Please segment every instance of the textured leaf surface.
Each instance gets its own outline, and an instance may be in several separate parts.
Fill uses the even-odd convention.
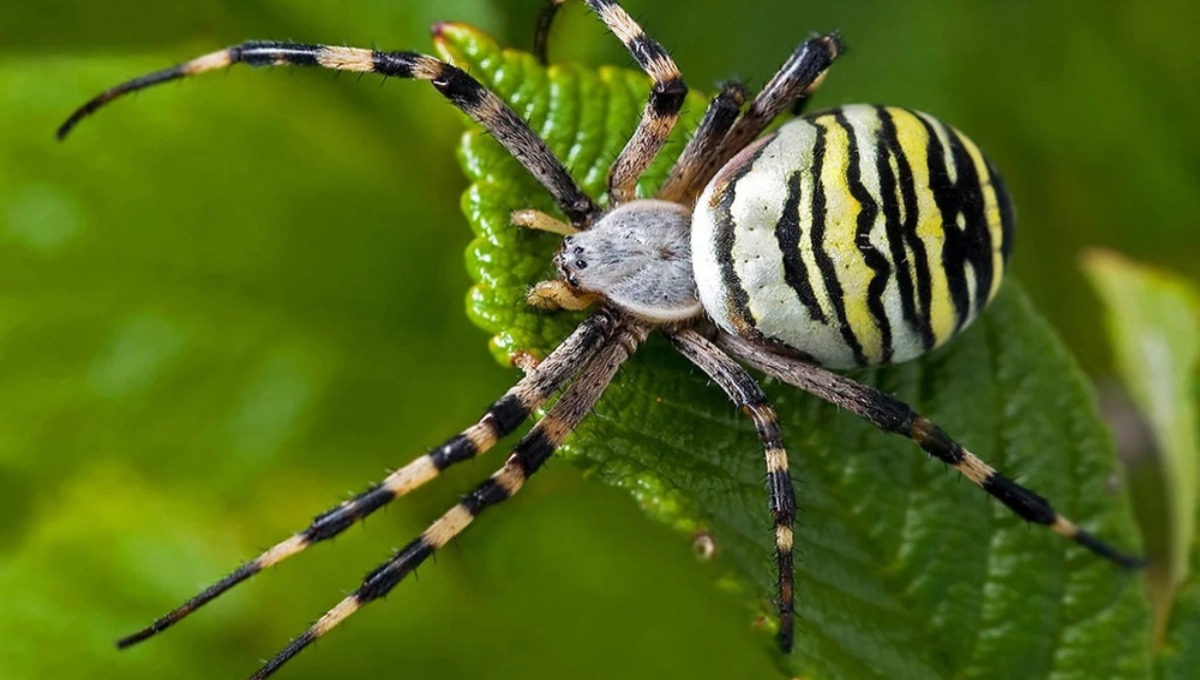
[[[1031,528],[907,444],[786,387],[769,387],[782,418],[802,511],[797,535],[800,629],[795,654],[777,659],[782,671],[811,677],[891,678],[1142,677],[1148,675],[1147,612],[1139,581],[1041,529]],[[985,458],[1055,501],[1062,511],[1120,546],[1138,549],[1126,502],[1114,489],[1115,463],[1111,441],[1095,416],[1089,389],[1071,359],[1012,282],[984,318],[949,347],[922,360],[856,376],[912,402]],[[751,428],[713,387],[662,342],[652,342],[622,372],[593,417],[571,442],[568,453],[603,481],[629,489],[652,515],[685,531],[707,530],[717,541],[721,583],[742,593],[748,603],[747,626],[769,612],[773,577],[761,455]],[[601,193],[606,170],[633,129],[647,89],[646,77],[625,70],[555,65],[545,72],[526,54],[500,50],[490,39],[460,25],[445,32],[438,49],[501,93],[549,142],[591,193]],[[549,235],[525,233],[507,224],[512,209],[552,207],[543,191],[491,140],[475,128],[465,135],[460,156],[472,183],[462,202],[477,236],[468,253],[468,266],[476,281],[467,306],[474,321],[493,334],[492,349],[503,363],[514,349],[545,351],[572,326],[575,317],[533,311],[520,304],[526,287],[550,274],[548,256],[557,242]],[[643,195],[660,180],[685,131],[702,112],[703,100],[693,95],[675,142],[645,177]]]
[[[1094,251],[1084,260],[1084,268],[1103,302],[1117,371],[1152,433],[1147,451],[1133,451],[1129,462],[1131,482],[1150,565],[1145,573],[1156,613],[1155,641],[1163,650],[1160,666],[1166,677],[1192,677],[1200,663],[1200,582],[1196,575],[1200,564],[1200,539],[1196,536],[1197,488],[1200,484],[1200,434],[1196,416],[1198,379],[1200,375],[1200,298],[1191,283],[1176,275],[1134,263],[1108,252]]]

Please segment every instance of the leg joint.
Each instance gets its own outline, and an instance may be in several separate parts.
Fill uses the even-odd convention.
[[[676,115],[681,108],[689,90],[682,78],[677,77],[664,81],[656,81],[653,87],[650,105],[655,115],[659,118]]]

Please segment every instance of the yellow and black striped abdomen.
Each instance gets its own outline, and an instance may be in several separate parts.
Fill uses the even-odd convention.
[[[997,291],[1013,241],[1013,210],[1002,180],[975,145],[958,131],[926,114],[899,108],[853,105],[821,112],[792,121],[740,153],[709,184],[694,209],[692,233],[693,263],[702,305],[718,325],[732,333],[782,342],[831,367],[881,365],[910,359],[938,346],[970,323]]]

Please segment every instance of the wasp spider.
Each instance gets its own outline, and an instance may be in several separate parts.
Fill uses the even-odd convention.
[[[363,606],[383,596],[488,508],[516,494],[591,410],[619,368],[653,331],[662,333],[753,421],[765,454],[769,501],[774,520],[779,646],[790,651],[794,631],[793,552],[794,493],[780,427],[763,391],[742,363],[851,411],[886,432],[899,434],[951,467],[1027,521],[1038,523],[1121,566],[1138,564],[1054,511],[1048,501],[998,472],[903,402],[827,369],[885,365],[911,359],[941,345],[973,321],[997,292],[1014,239],[1011,202],[999,174],[968,137],[927,114],[901,108],[851,105],[797,118],[760,137],[782,111],[803,107],[843,48],[836,34],[817,35],[803,42],[748,105],[743,86],[729,83],[714,99],[655,198],[636,198],[634,184],[662,148],[677,119],[688,90],[672,58],[613,0],[586,1],[654,82],[639,123],[610,170],[607,206],[587,195],[546,145],[512,109],[463,70],[427,55],[285,42],[246,42],[116,86],[82,105],[57,131],[60,139],[95,110],[132,91],[239,63],[320,67],[427,81],[503,145],[551,194],[562,216],[527,210],[513,214],[515,225],[562,234],[554,279],[533,286],[527,301],[546,309],[596,310],[541,362],[527,362],[525,375],[471,426],[362,493],[318,516],[307,528],[284,540],[118,645],[126,648],[164,630],[245,579],[339,533],[384,505],[430,481],[451,465],[478,457],[515,430],[557,393],[562,395],[518,444],[497,472],[364,579],[363,583],[265,664],[253,677],[264,678]],[[535,51],[544,61],[546,36],[554,13],[565,0],[551,0],[539,20]]]

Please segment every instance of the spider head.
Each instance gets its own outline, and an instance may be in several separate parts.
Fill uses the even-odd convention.
[[[575,292],[584,292],[580,287],[579,274],[589,267],[589,259],[593,259],[588,247],[586,238],[583,243],[576,243],[576,234],[565,237],[553,260],[559,279],[566,283]]]

